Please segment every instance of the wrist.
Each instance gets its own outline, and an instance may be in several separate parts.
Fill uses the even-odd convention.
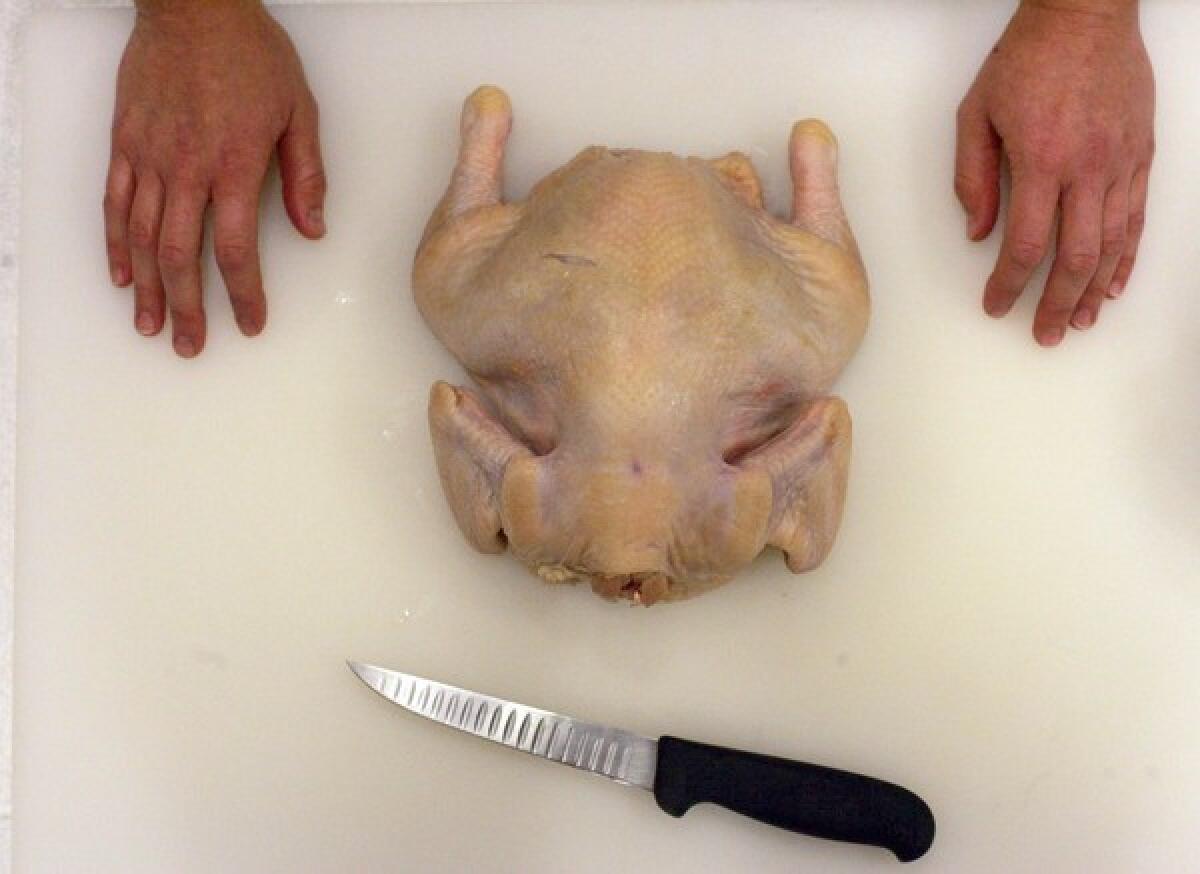
[[[1117,22],[1136,21],[1138,13],[1138,0],[1019,0],[1019,10],[1029,10],[1047,13],[1056,13],[1081,19],[1091,19],[1097,22]]]
[[[200,33],[220,28],[232,21],[241,20],[266,13],[261,0],[135,0],[138,24],[169,33],[186,34]]]

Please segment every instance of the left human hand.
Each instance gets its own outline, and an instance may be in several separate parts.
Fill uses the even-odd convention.
[[[1033,335],[1042,346],[1057,346],[1069,325],[1081,330],[1094,324],[1105,299],[1120,296],[1129,278],[1143,227],[1148,175],[1153,153],[1154,81],[1138,25],[1136,0],[1102,0],[1066,2],[1024,0],[959,107],[955,190],[967,214],[967,236],[974,241],[987,237],[996,222],[999,200],[1001,157],[1007,158],[1011,174],[1011,197],[1000,255],[984,290],[983,307],[998,318],[1010,310],[1046,253],[1052,229],[1058,223],[1057,252],[1034,320]]]

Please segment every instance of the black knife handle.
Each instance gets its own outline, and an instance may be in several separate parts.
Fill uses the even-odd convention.
[[[766,823],[806,835],[887,848],[904,863],[921,857],[932,844],[936,825],[930,808],[919,796],[899,786],[858,774],[795,761],[664,736],[659,739],[654,794],[661,809],[680,818],[696,803],[711,802]]]

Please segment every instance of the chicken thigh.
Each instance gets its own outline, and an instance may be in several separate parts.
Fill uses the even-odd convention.
[[[502,199],[503,156],[512,116],[508,98],[500,89],[484,85],[465,100],[460,123],[461,147],[448,189],[429,221],[415,259],[413,285],[419,310],[434,333],[469,373],[473,387],[434,384],[428,414],[445,497],[469,543],[483,552],[510,551],[548,583],[587,581],[598,594],[647,604],[694,595],[728,580],[769,545],[781,549],[792,572],[816,567],[830,551],[841,518],[851,446],[851,424],[845,403],[828,392],[864,335],[869,306],[865,272],[840,202],[836,176],[836,141],[825,124],[811,119],[794,125],[788,147],[794,191],[790,221],[778,220],[764,209],[760,182],[749,160],[738,152],[713,160],[626,149],[588,148],[537,185],[523,202]]]

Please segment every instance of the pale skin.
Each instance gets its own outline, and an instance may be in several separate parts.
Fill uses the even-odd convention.
[[[412,290],[424,321],[471,375],[473,386],[434,385],[429,411],[435,454],[447,499],[467,540],[482,552],[510,551],[546,582],[588,581],[598,594],[648,604],[695,595],[727,581],[768,545],[782,550],[795,573],[818,566],[832,546],[841,515],[851,448],[851,424],[845,403],[829,392],[864,335],[869,311],[867,280],[838,192],[836,139],[821,121],[796,122],[787,143],[793,187],[791,215],[785,220],[765,210],[761,183],[750,160],[738,152],[711,161],[630,149],[588,148],[536,185],[524,199],[503,196],[503,166],[514,115],[501,89],[484,85],[466,99],[461,117],[459,159],[416,253]]]
[[[319,149],[316,103],[305,82],[300,62],[285,33],[256,0],[138,0],[138,17],[120,68],[104,211],[110,273],[116,286],[133,285],[133,321],[143,336],[159,334],[169,317],[176,354],[191,358],[203,349],[206,333],[200,262],[204,215],[211,208],[218,265],[241,333],[254,337],[266,324],[266,301],[258,256],[258,207],[262,184],[272,154],[279,160],[287,212],[299,232],[312,240],[324,235],[325,176]],[[1054,259],[1033,322],[1034,338],[1045,347],[1060,344],[1069,328],[1084,330],[1095,324],[1104,303],[1121,295],[1130,279],[1144,222],[1147,181],[1153,153],[1154,83],[1138,25],[1136,0],[1023,0],[959,108],[955,189],[967,213],[967,237],[980,241],[994,230],[1001,193],[1001,166],[1008,164],[1012,184],[1000,255],[983,293],[984,311],[1000,317],[1010,310],[1045,257]]]

